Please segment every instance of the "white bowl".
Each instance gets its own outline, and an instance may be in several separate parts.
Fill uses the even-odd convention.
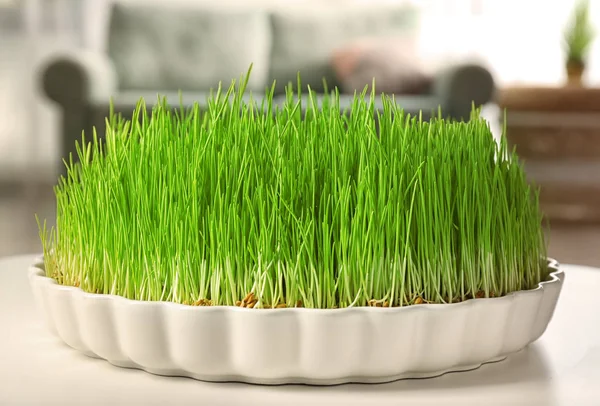
[[[497,298],[473,299],[454,304],[428,304],[389,308],[361,307],[328,310],[299,308],[269,309],[251,309],[224,306],[200,307],[163,302],[135,301],[112,295],[84,293],[80,288],[62,286],[45,276],[41,259],[31,267],[29,277],[36,300],[43,310],[50,329],[70,346],[90,356],[104,359],[117,366],[141,369],[159,375],[184,376],[207,381],[237,381],[266,384],[301,383],[325,385],[353,382],[371,383],[384,382],[405,378],[431,377],[449,372],[476,368],[483,363],[501,360],[511,353],[519,351],[542,335],[551,319],[563,284],[564,274],[553,259],[549,261],[551,277],[533,290],[521,291]]]

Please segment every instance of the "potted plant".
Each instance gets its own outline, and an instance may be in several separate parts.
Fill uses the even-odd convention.
[[[564,32],[564,43],[566,54],[566,69],[569,84],[581,86],[582,82],[582,77],[585,70],[587,56],[595,35],[594,30],[589,17],[589,0],[579,0],[575,7]]]
[[[52,230],[40,226],[45,256],[31,268],[30,282],[51,329],[70,346],[118,366],[140,368],[156,374],[185,376],[214,381],[332,384],[346,382],[380,382],[409,377],[423,377],[472,368],[522,349],[541,335],[552,317],[564,276],[554,261],[547,259],[537,195],[528,184],[516,156],[508,151],[504,139],[498,144],[476,110],[468,123],[406,116],[392,98],[382,96],[383,111],[375,111],[375,94],[356,94],[349,113],[342,111],[337,93],[319,100],[309,92],[307,106],[289,90],[285,106],[274,107],[272,91],[262,101],[242,102],[247,76],[240,85],[217,91],[204,113],[198,108],[173,110],[161,99],[149,113],[141,100],[130,122],[112,114],[102,141],[95,135],[78,146],[79,163],[67,162],[68,173],[56,188],[57,224]]]

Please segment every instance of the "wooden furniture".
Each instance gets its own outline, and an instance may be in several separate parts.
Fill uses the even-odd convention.
[[[549,221],[590,222],[600,222],[600,89],[571,86],[552,88],[530,87],[514,87],[502,89],[499,95],[499,104],[502,111],[506,110],[506,133],[509,143],[514,146],[525,165],[530,180],[540,186],[540,202]]]
[[[436,378],[403,380],[386,384],[321,387],[302,385],[266,386],[230,383],[207,383],[185,378],[160,377],[140,371],[115,367],[103,360],[90,358],[68,347],[59,339],[51,334],[44,325],[41,311],[35,307],[27,276],[28,267],[34,260],[34,255],[0,259],[0,405],[184,405],[188,404],[209,405],[418,405],[550,405],[597,405],[600,397],[600,328],[597,311],[600,306],[600,269],[577,266],[564,265],[566,279],[552,320],[541,338],[519,353],[513,354],[503,361],[484,365],[476,370],[447,374]]]

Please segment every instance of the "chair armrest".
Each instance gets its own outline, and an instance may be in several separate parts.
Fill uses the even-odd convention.
[[[469,120],[473,104],[476,108],[492,101],[495,91],[495,85],[493,77],[489,70],[482,66],[477,64],[458,64],[445,67],[438,72],[435,76],[432,88],[433,94],[439,98],[441,102],[442,114],[460,120]]]
[[[75,104],[84,104],[102,102],[107,103],[117,90],[117,76],[112,62],[103,54],[86,51],[78,51],[51,56],[42,66],[41,71],[42,87],[47,97],[65,107]]]
[[[46,96],[57,103],[61,109],[61,117],[59,161],[57,163],[61,176],[66,174],[65,167],[62,163],[62,159],[69,159],[70,154],[77,161],[75,144],[82,139],[82,131],[89,136],[93,129],[93,124],[90,120],[91,105],[104,103],[108,104],[112,96],[117,93],[117,76],[110,60],[101,54],[91,52],[77,51],[53,56],[40,66],[39,71],[40,84]]]

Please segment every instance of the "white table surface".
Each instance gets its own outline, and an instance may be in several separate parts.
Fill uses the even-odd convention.
[[[476,370],[451,374],[429,379],[396,381],[392,383],[372,385],[342,385],[331,387],[316,387],[297,385],[263,386],[234,383],[207,383],[185,378],[174,378],[155,376],[142,371],[115,367],[102,360],[89,358],[72,349],[48,332],[34,303],[27,279],[27,271],[35,256],[21,256],[0,260],[0,405],[225,405],[360,405],[462,405],[492,404],[497,405],[600,405],[600,269],[569,265],[563,265],[566,275],[565,284],[550,326],[541,338],[526,349],[510,356],[504,361],[485,365]]]

